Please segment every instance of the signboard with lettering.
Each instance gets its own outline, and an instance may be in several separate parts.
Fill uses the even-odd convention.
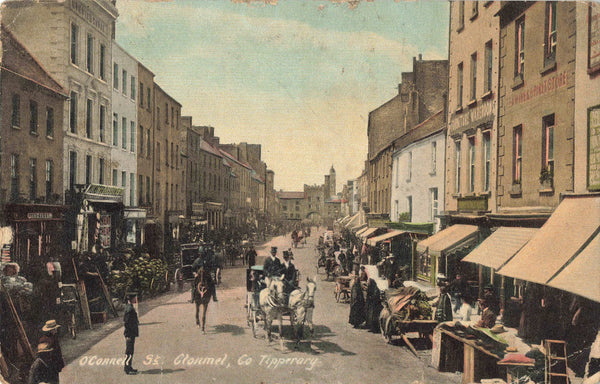
[[[570,75],[565,71],[545,78],[537,83],[515,91],[507,97],[507,106],[510,107],[516,105],[525,103],[538,97],[557,90],[568,85]]]
[[[600,68],[600,7],[594,4],[590,4],[589,9],[589,18],[588,45],[588,69],[596,69]]]
[[[52,213],[48,212],[29,212],[31,213],[27,213],[27,218],[31,220],[37,220],[48,219],[52,219],[53,217]]]
[[[587,182],[588,190],[592,191],[596,191],[600,190],[600,105],[592,108],[588,109],[588,161],[587,167],[588,169],[587,176]]]

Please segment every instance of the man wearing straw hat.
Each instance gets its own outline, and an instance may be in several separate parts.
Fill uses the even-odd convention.
[[[53,356],[56,350],[48,343],[40,343],[37,348],[37,355],[30,369],[27,384],[38,384],[42,383],[55,384],[59,383],[59,369],[55,366],[55,362]]]
[[[56,383],[58,383],[58,373],[64,368],[65,364],[59,342],[58,331],[60,325],[53,319],[46,321],[46,322],[42,329],[43,334],[40,338],[39,343],[41,345],[46,343],[49,347],[44,349],[44,353],[48,354],[43,356],[45,360],[49,360],[52,367],[56,374]]]

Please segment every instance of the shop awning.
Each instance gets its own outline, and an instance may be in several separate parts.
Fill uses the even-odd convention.
[[[539,230],[536,228],[509,227],[500,227],[464,258],[461,261],[479,264],[497,270],[513,257],[535,234]]]
[[[600,275],[600,234],[597,234],[587,246],[551,280],[547,285],[585,297],[596,302],[600,302],[600,279],[596,278]]]
[[[450,253],[454,250],[465,246],[469,246],[477,240],[478,231],[478,227],[473,225],[457,224],[449,227],[417,243],[417,252],[424,252],[428,251],[430,255],[439,257],[443,253]]]
[[[379,228],[369,227],[368,229],[360,234],[359,237],[364,240],[368,238],[374,234]]]
[[[540,284],[546,284],[595,236],[600,226],[600,196],[575,196],[571,197],[565,197],[550,217],[531,240],[504,266],[497,271],[499,274]],[[591,283],[597,276],[592,279],[591,274],[586,282]]]
[[[359,213],[356,213],[355,215],[351,217],[347,223],[345,225],[346,228],[349,228],[357,226],[359,223],[360,218],[358,217],[360,216]]]
[[[375,246],[380,242],[405,234],[409,233],[408,232],[399,230],[393,230],[391,231],[386,233],[378,236],[373,237],[367,240],[367,244],[371,246]]]

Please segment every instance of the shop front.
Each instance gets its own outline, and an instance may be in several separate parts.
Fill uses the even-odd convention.
[[[109,249],[114,249],[120,246],[122,241],[121,230],[121,225],[123,218],[124,211],[123,200],[123,188],[96,184],[89,184],[83,193],[82,205],[79,213],[77,216],[77,248],[78,252],[99,251],[98,247]]]
[[[146,221],[146,212],[144,209],[130,208],[125,208],[124,213],[124,235],[125,241],[128,245],[137,246],[141,246],[144,242],[144,225]]]
[[[413,255],[413,264],[417,279],[426,281],[435,286],[439,274],[443,275],[448,278],[452,279],[458,270],[458,262],[479,242],[479,231],[477,226],[462,224],[455,224],[417,243],[416,251]]]
[[[64,253],[65,241],[64,232],[65,214],[67,207],[59,205],[23,204],[7,204],[4,209],[8,224],[13,230],[6,228],[1,231],[2,260],[15,262],[19,264],[24,275],[29,276],[34,268],[42,268],[51,256],[58,258]]]

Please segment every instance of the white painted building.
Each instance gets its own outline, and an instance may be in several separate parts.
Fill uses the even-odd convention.
[[[392,167],[391,208],[390,217],[392,222],[405,221],[416,223],[435,223],[435,231],[439,230],[439,220],[437,216],[442,212],[444,205],[445,139],[445,124],[441,118],[444,113],[440,112],[414,129],[422,131],[417,135],[413,134],[409,143],[404,142],[399,145],[400,149],[395,150],[392,157]]]
[[[123,202],[126,207],[137,207],[137,192],[136,188],[137,172],[137,142],[136,138],[137,130],[137,102],[138,92],[137,87],[138,77],[137,72],[138,62],[121,47],[113,41],[112,48],[112,56],[113,62],[112,66],[113,76],[112,91],[111,148],[111,155],[110,168],[112,185],[122,187],[124,191]]]

